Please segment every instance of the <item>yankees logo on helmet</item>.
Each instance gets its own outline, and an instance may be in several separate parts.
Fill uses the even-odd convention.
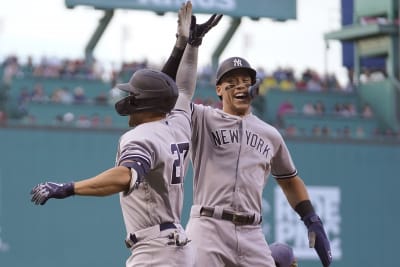
[[[241,67],[242,66],[242,62],[241,59],[237,58],[236,57],[233,61],[234,66],[238,67],[239,65]]]
[[[231,71],[238,69],[243,69],[247,71],[251,77],[252,85],[256,82],[256,72],[250,65],[246,60],[240,57],[232,57],[223,61],[219,66],[217,72],[216,81],[216,85],[220,84],[221,81],[224,75],[225,75]]]

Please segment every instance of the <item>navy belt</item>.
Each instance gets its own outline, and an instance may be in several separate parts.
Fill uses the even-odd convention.
[[[231,211],[223,210],[221,217],[221,219],[225,220],[230,221],[236,225],[249,225],[254,224],[255,220],[255,215],[250,215],[238,214]],[[200,211],[200,216],[213,217],[214,212],[214,208],[204,207],[202,207]],[[260,217],[260,222],[257,223],[262,223],[262,217]]]
[[[130,234],[128,240],[125,240],[125,245],[126,243],[127,248],[130,248],[135,244],[140,241],[135,234]],[[159,228],[160,232],[169,229],[177,229],[176,225],[173,223],[161,223],[163,224],[159,224]]]

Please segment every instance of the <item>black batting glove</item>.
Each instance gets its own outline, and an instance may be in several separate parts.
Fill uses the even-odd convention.
[[[221,14],[213,14],[210,18],[209,20],[202,24],[196,24],[196,17],[192,14],[190,29],[189,38],[188,43],[193,46],[196,47],[200,46],[202,42],[202,40],[206,33],[212,28],[218,24],[221,19],[223,15]]]

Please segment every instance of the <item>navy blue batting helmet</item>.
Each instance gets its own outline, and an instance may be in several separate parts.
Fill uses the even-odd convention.
[[[248,62],[248,61],[243,58],[239,57],[231,57],[220,63],[220,64],[217,71],[216,80],[216,85],[220,84],[221,80],[223,76],[234,70],[238,69],[242,69],[246,70],[251,78],[252,84],[252,85],[255,83],[256,79],[256,70],[253,69]]]
[[[140,69],[135,72],[128,83],[118,84],[117,87],[121,90],[128,92],[128,96],[118,101],[115,105],[116,111],[123,116],[132,114],[139,111],[152,111],[164,113],[168,113],[172,110],[176,103],[179,93],[177,86],[174,80],[166,74],[156,70],[146,69]]]

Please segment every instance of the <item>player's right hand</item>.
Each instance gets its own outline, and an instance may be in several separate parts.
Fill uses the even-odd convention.
[[[332,258],[330,244],[324,229],[322,222],[319,217],[313,212],[303,217],[302,219],[308,229],[308,233],[309,241],[310,248],[315,248],[316,251],[324,267],[328,267],[332,262]]]
[[[31,200],[34,204],[39,205],[44,205],[47,201],[47,200],[51,198],[62,199],[70,196],[74,194],[74,183],[70,182],[71,183],[64,183],[44,182],[46,183],[41,183],[35,186],[30,192],[32,196]]]
[[[187,1],[186,3],[182,3],[178,13],[178,20],[177,37],[182,37],[186,38],[186,41],[189,37],[189,34],[191,22],[192,12],[192,5],[191,1]]]

